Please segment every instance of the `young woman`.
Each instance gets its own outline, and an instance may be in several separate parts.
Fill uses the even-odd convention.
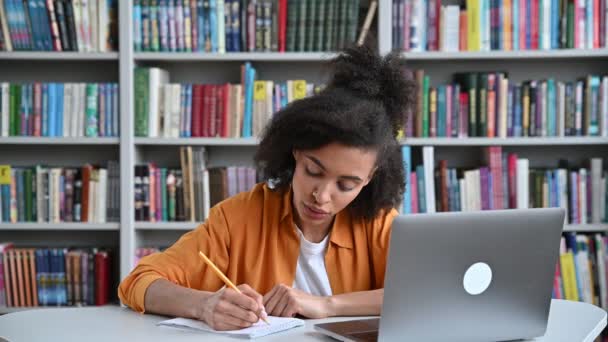
[[[342,315],[378,315],[381,309],[384,278],[391,224],[404,191],[404,175],[397,133],[407,106],[414,102],[415,84],[403,78],[398,57],[392,54],[382,58],[367,47],[346,49],[331,62],[333,73],[327,86],[320,94],[293,102],[275,115],[264,131],[255,159],[259,170],[270,180],[222,202],[211,209],[208,219],[196,229],[184,235],[166,251],[145,257],[119,286],[119,297],[123,303],[138,311],[200,319],[219,331],[249,327],[266,315],[318,318]],[[233,283],[238,284],[242,294],[226,287],[197,254],[199,250],[206,254]]]

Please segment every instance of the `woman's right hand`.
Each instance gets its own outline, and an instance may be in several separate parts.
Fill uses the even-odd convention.
[[[224,288],[206,297],[201,305],[198,318],[206,323],[212,328],[216,330],[236,330],[249,327],[257,322],[262,318],[266,318],[266,314],[263,303],[263,297],[248,285],[244,284],[237,286],[242,293],[241,294],[230,288]]]

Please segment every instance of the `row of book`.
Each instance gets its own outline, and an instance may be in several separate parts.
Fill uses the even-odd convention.
[[[605,7],[607,0],[466,0],[463,6],[455,5],[442,5],[441,0],[393,0],[392,33],[394,49],[410,51],[480,51],[501,50],[505,51],[520,50],[542,50],[571,48],[580,49],[592,49],[605,48],[607,31]]]
[[[559,259],[555,269],[552,298],[586,302],[608,310],[607,264],[608,260],[608,237],[603,234],[579,234],[568,232],[561,238]]]
[[[510,80],[506,72],[483,72],[455,73],[451,83],[432,86],[430,78],[423,69],[407,72],[418,84],[416,105],[408,117],[404,134],[410,137],[491,137],[604,136],[608,136],[608,76],[590,75],[571,82],[564,82],[553,79],[524,81],[516,83]]]
[[[99,305],[104,305],[110,302],[110,294],[112,281],[111,264],[112,255],[111,250],[99,248],[83,249],[53,248],[36,249],[32,248],[15,248],[13,243],[0,243],[0,307],[74,306]]]
[[[118,46],[118,0],[34,0],[30,1],[12,0],[0,0],[0,51],[64,51],[99,52],[116,51]]]
[[[169,83],[169,73],[165,70],[157,68],[136,68],[134,81],[135,105],[135,135],[146,137],[231,137],[235,138],[257,136],[274,113],[293,101],[319,92],[322,86],[312,84],[302,80],[291,80],[283,82],[256,80],[256,69],[247,62],[241,66],[241,84],[181,84]]]
[[[68,222],[85,222],[94,223],[119,222],[120,206],[120,195],[119,166],[117,162],[109,161],[106,167],[102,167],[86,164],[80,168],[64,167],[48,167],[39,165],[34,167],[12,167],[8,165],[0,165],[0,222],[47,222],[51,223]]]
[[[117,137],[119,133],[119,96],[117,83],[38,83],[12,84],[4,82],[0,84],[0,137],[17,136],[56,137]]]
[[[483,149],[484,165],[478,168],[448,168],[447,160],[440,160],[435,168],[434,151],[432,146],[423,147],[423,164],[412,167],[411,146],[403,146],[402,151],[405,168],[406,186],[401,212],[406,213],[430,213],[438,211],[468,211],[525,208],[560,207],[567,211],[567,224],[583,224],[608,222],[608,171],[604,170],[602,158],[591,158],[586,165],[580,166],[571,165],[565,160],[560,160],[558,168],[530,168],[528,159],[518,157],[517,153],[503,153],[501,146],[490,146]]]
[[[154,222],[189,221],[201,222],[205,220],[211,207],[223,200],[238,193],[250,190],[259,180],[256,170],[251,167],[234,166],[206,168],[206,150],[202,147],[181,147],[180,152],[180,160],[181,168],[158,167],[155,163],[135,166],[134,192],[135,196],[135,220]]]
[[[359,0],[183,0],[135,0],[133,9],[134,51],[200,51],[217,53],[236,52],[335,51],[355,42],[359,18]]]

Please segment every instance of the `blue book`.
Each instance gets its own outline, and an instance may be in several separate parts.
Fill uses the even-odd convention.
[[[41,37],[40,30],[40,25],[39,12],[37,8],[37,0],[27,0],[27,9],[29,14],[30,20],[31,29],[32,47],[33,50],[40,50],[38,51],[44,50],[44,46],[40,38]]]
[[[402,147],[402,153],[404,170],[405,178],[405,188],[402,209],[402,213],[406,214],[411,213],[411,186],[410,182],[411,178],[411,147],[406,145]]]
[[[169,51],[168,36],[169,31],[168,16],[168,0],[158,0],[158,28],[160,44],[159,45],[160,51]]]
[[[555,83],[553,79],[549,78],[547,81],[547,123],[548,127],[547,128],[547,132],[548,136],[557,136],[556,118],[557,112],[556,104]]]
[[[526,50],[530,49],[531,47],[531,26],[533,25],[529,24],[532,22],[531,13],[531,2],[533,1],[525,1],[525,5],[526,7],[525,11],[526,15],[525,22],[526,22],[525,29],[525,46]]]
[[[40,249],[35,250],[36,274],[36,280],[38,301],[40,306],[46,306],[47,304],[44,288],[45,283],[44,279],[45,275],[45,271],[43,259],[44,259],[44,250]]]
[[[112,136],[114,137],[118,137],[119,135],[119,104],[118,85],[119,84],[115,83],[112,86],[112,110],[113,122],[112,120],[113,126],[113,132]]]
[[[245,109],[243,123],[243,132],[242,137],[252,137],[253,103],[253,89],[256,72],[254,68],[253,69],[248,61],[246,64],[246,73],[245,96]]]
[[[104,91],[105,99],[105,116],[106,120],[105,125],[105,136],[109,137],[114,136],[113,131],[113,122],[115,119],[112,110],[113,95],[112,97],[113,90],[112,89],[113,85],[110,83],[106,83]]]
[[[65,261],[65,252],[60,248],[57,252],[57,284],[58,282],[57,291],[57,305],[67,305],[67,295]]]
[[[507,100],[507,134],[508,138],[513,136],[514,116],[514,103],[513,105],[514,98],[514,85],[509,83],[508,87]]]
[[[551,49],[560,49],[559,42],[560,34],[559,29],[560,21],[559,12],[559,8],[560,0],[551,0]]]
[[[47,111],[48,115],[48,137],[57,137],[56,127],[57,128],[57,90],[57,83],[48,83],[48,107]]]
[[[48,135],[48,84],[46,83],[42,83],[41,86],[42,101],[41,112],[41,136],[47,137]]]
[[[14,173],[15,177],[16,188],[17,198],[17,222],[25,222],[25,208],[23,198],[24,187],[23,186],[23,173],[21,169],[15,169]]]
[[[2,222],[10,222],[10,185],[3,184],[5,185],[0,185],[0,195],[2,198],[2,206],[0,210],[2,210]]]
[[[192,121],[192,84],[188,84],[185,86],[186,92],[185,104],[186,124],[186,129],[187,135],[188,137],[192,136],[192,129],[191,125]]]
[[[187,85],[184,84],[180,85],[180,124],[181,136],[184,137],[189,137],[191,133],[187,131],[187,124],[186,119],[187,121],[186,112],[186,99],[187,97],[186,86]]]
[[[445,137],[446,135],[446,90],[445,85],[441,85],[437,87],[437,105],[436,109],[437,113],[437,137]]]
[[[134,0],[133,3],[132,13],[133,17],[133,35],[134,49],[137,53],[137,51],[142,51],[142,26],[141,21],[142,17],[141,0]]]
[[[232,0],[231,9],[231,13],[232,19],[231,21],[233,26],[232,31],[233,39],[232,37],[233,51],[237,52],[241,52],[241,30],[244,24],[240,19],[241,10],[240,1],[238,0]]]
[[[64,84],[58,83],[56,87],[56,106],[57,104],[56,113],[57,117],[56,120],[56,124],[57,124],[55,132],[57,137],[63,137],[63,132],[64,110],[63,106],[64,102]]]
[[[51,32],[50,25],[48,25],[49,21],[48,13],[45,0],[38,0],[38,4],[37,8],[39,13],[38,17],[41,21],[41,31],[42,35],[41,39],[43,40],[44,50],[49,51],[53,51],[53,45]]]
[[[416,168],[417,183],[418,199],[418,212],[421,213],[426,213],[426,200],[425,187],[424,166],[419,164]]]
[[[586,0],[586,17],[583,19],[585,22],[586,33],[585,38],[586,36],[586,41],[583,48],[589,49],[593,48],[594,34],[594,30],[593,19],[594,17],[593,12],[594,4],[594,0]],[[585,0],[579,0],[584,2]]]
[[[232,0],[224,0],[224,9],[223,11],[224,15],[225,29],[224,27],[225,33],[225,48],[226,52],[233,52],[233,36],[232,29],[233,31],[232,22]]]
[[[521,85],[516,85],[514,93],[514,99],[515,103],[514,108],[515,113],[514,116],[514,137],[520,137],[523,135],[522,116],[521,96],[522,90]]]
[[[21,87],[21,95],[19,112],[20,118],[20,125],[18,133],[21,136],[28,136],[28,122],[29,118],[28,107],[28,85],[24,83]]]
[[[209,21],[211,40],[211,52],[218,52],[218,43],[217,20],[218,22],[217,13],[217,0],[209,0]]]

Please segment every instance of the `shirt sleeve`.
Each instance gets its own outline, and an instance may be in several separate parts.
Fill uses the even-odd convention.
[[[158,279],[166,279],[181,286],[205,291],[216,291],[224,285],[218,276],[213,273],[198,254],[199,250],[209,257],[221,271],[225,273],[229,263],[229,256],[230,236],[225,214],[220,204],[210,210],[209,218],[194,230],[185,234],[174,244],[165,251],[144,257],[125,279],[123,279],[118,289],[118,295],[122,303],[141,313],[145,312],[144,301],[146,291],[151,283]]]
[[[375,220],[373,222],[367,231],[368,237],[368,244],[370,251],[373,282],[372,285],[373,289],[379,289],[384,288],[384,281],[388,255],[388,250],[389,246],[391,229],[393,220],[398,214],[397,210],[393,209],[382,214]]]

